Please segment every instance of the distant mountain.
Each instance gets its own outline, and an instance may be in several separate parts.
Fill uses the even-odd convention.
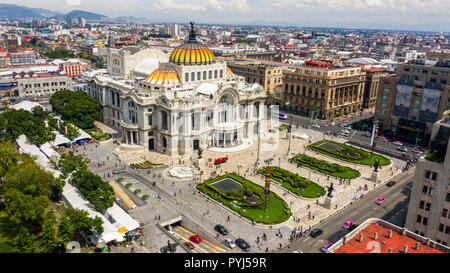
[[[30,8],[30,9],[44,17],[50,17],[60,15],[62,15],[62,13],[48,10],[39,8]]]
[[[21,19],[39,19],[43,18],[39,11],[34,10],[34,9],[16,5],[12,4],[0,4],[0,19],[18,20]],[[42,9],[41,12],[43,11]]]
[[[89,12],[78,10],[74,10],[69,13],[64,15],[60,15],[52,17],[52,18],[61,20],[65,20],[69,15],[72,18],[79,19],[77,18],[82,17],[85,19],[89,21],[99,21],[112,20],[112,19],[106,16],[100,14]]]

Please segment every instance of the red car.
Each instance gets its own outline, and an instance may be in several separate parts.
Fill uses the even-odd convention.
[[[199,243],[203,240],[197,235],[192,235],[191,237],[190,235],[190,240],[198,244]]]
[[[223,163],[225,163],[228,159],[228,157],[223,157],[219,158],[215,159],[215,160],[214,164],[217,165]]]
[[[194,245],[190,242],[185,242],[185,245],[190,249],[194,249]]]

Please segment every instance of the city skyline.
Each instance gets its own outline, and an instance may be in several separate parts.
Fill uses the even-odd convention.
[[[281,2],[277,2],[262,0],[232,0],[222,1],[216,0],[200,1],[194,0],[190,1],[172,0],[165,1],[159,0],[146,1],[140,0],[131,0],[126,2],[114,0],[107,1],[103,0],[90,1],[76,0],[57,1],[53,0],[38,0],[31,2],[27,0],[18,0],[16,1],[0,1],[0,3],[8,3],[66,13],[72,10],[81,10],[98,13],[112,18],[123,16],[145,17],[156,22],[180,22],[193,20],[199,23],[269,25],[281,25],[315,27],[373,29],[405,30],[410,31],[425,31],[448,32],[450,28],[450,20],[447,15],[450,8],[450,2],[441,0],[423,0],[405,1],[383,0],[311,1],[301,1],[289,0]]]

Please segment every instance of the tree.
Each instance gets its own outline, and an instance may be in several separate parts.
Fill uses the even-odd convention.
[[[16,237],[13,242],[13,251],[17,253],[36,253],[40,252],[39,245],[36,239],[35,235],[29,233],[29,231],[23,226],[19,228],[19,231]]]
[[[86,168],[79,170],[72,174],[71,183],[75,185],[80,191],[87,200],[94,206],[97,211],[101,211],[105,210],[113,205],[115,199],[114,194],[114,190],[109,184],[102,180],[100,176],[96,175],[91,172]]]
[[[65,242],[76,239],[85,239],[89,236],[94,234],[94,232],[98,234],[102,234],[104,230],[102,226],[103,222],[101,218],[97,216],[94,218],[90,218],[87,211],[70,208],[65,211],[65,212],[62,218],[62,222],[59,228],[59,233],[61,237]]]
[[[66,155],[66,153],[62,154],[58,163],[58,167],[60,168],[63,173],[67,174],[71,173],[76,170],[84,168],[87,168],[87,166],[83,157],[84,156],[78,155],[74,155],[73,151],[69,151]]]
[[[11,168],[17,164],[18,158],[18,154],[16,150],[15,146],[16,145],[11,142],[1,142],[0,145],[0,178],[2,182],[3,178],[10,168]]]
[[[56,217],[54,212],[48,212],[45,217],[42,227],[42,232],[39,241],[40,244],[43,252],[50,253],[51,253],[55,252],[56,248],[57,248],[61,241],[58,237],[56,226]]]
[[[52,105],[52,109],[55,113],[60,114],[63,119],[74,124],[80,128],[85,129],[92,128],[94,121],[100,118],[100,113],[101,107],[100,103],[90,96],[81,91],[71,92],[73,91],[64,90],[66,91],[59,91],[52,95],[50,99],[50,104]]]

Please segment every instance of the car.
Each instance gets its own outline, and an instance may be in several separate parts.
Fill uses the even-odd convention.
[[[194,249],[194,245],[190,242],[185,242],[185,245],[190,249]]]
[[[214,164],[217,165],[223,163],[225,163],[228,159],[228,157],[222,157],[215,159],[215,160]]]
[[[356,119],[356,116],[354,115],[350,118],[355,119]]]
[[[392,187],[395,183],[396,185],[396,182],[391,180],[392,181],[390,181],[386,184],[388,187]]]
[[[354,221],[346,221],[345,223],[341,225],[342,228],[347,229],[352,225],[356,224],[355,223]]]
[[[383,197],[380,197],[376,199],[375,203],[379,205],[380,205],[387,199]]]
[[[322,230],[318,228],[315,228],[311,231],[310,236],[314,238],[315,238],[323,233],[323,230]]]
[[[334,121],[330,123],[332,126],[335,126],[336,124]]]
[[[217,224],[214,228],[216,231],[223,235],[228,235],[228,232],[226,228],[225,230],[225,227],[219,224]]]
[[[324,252],[326,252],[327,249],[332,246],[332,243],[328,243],[326,244],[321,247],[321,251]]]
[[[125,170],[123,169],[117,169],[119,168],[115,169],[111,172],[114,174],[118,174],[125,173]]]
[[[198,244],[199,243],[203,240],[197,235],[191,235],[189,239],[194,242]]]
[[[321,128],[321,126],[317,124],[313,124],[312,127],[317,128]]]
[[[296,250],[291,253],[303,253],[303,251],[301,250]]]
[[[233,240],[229,239],[231,238],[226,238],[224,241],[225,245],[226,245],[231,248],[234,248],[236,245]]]
[[[320,126],[327,127],[329,125],[325,123],[320,123]]]
[[[239,238],[235,240],[235,244],[240,247],[243,251],[247,252],[251,250],[251,248],[249,244],[243,239],[241,238]]]
[[[402,142],[398,141],[393,141],[392,143],[396,145],[401,146],[403,145]]]
[[[409,150],[405,147],[397,147],[397,150],[404,152],[407,152]]]

